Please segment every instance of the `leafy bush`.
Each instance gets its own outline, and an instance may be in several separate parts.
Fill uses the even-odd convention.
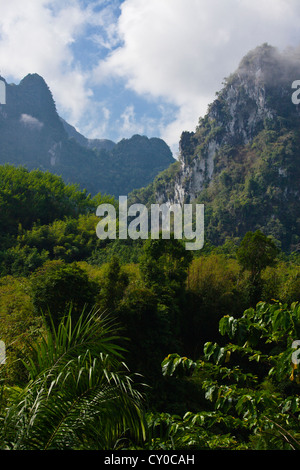
[[[74,317],[78,316],[84,307],[91,308],[96,302],[96,296],[98,291],[98,287],[97,283],[89,279],[85,271],[75,264],[68,264],[60,260],[55,261],[48,261],[31,276],[31,291],[33,306],[37,315],[50,313],[51,317],[56,324],[68,311],[71,305]]]
[[[122,362],[122,349],[118,344],[119,338],[112,323],[94,311],[82,313],[75,326],[71,310],[55,329],[45,325],[45,332],[39,340],[33,343],[24,360],[29,378],[25,386],[17,388],[2,387],[0,395],[0,450],[100,450],[116,448],[121,445],[121,439],[125,444],[124,434],[138,443],[142,440],[145,434],[145,428],[142,410],[142,395],[133,384],[133,376]]]
[[[48,172],[43,172],[39,170],[29,171],[22,167],[16,168],[13,166],[5,165],[0,167],[0,196],[1,214],[0,221],[1,235],[5,234],[16,235],[20,225],[25,229],[31,228],[34,222],[39,221],[40,224],[47,224],[66,216],[77,216],[81,213],[85,213],[95,207],[91,199],[86,193],[86,191],[81,191],[74,185],[66,185],[61,178]]]
[[[300,431],[299,427],[300,405],[300,377],[297,363],[293,359],[295,352],[293,341],[300,337],[300,303],[294,303],[290,306],[275,302],[271,304],[260,302],[255,309],[247,309],[241,317],[237,318],[228,315],[221,318],[219,327],[221,335],[227,336],[230,342],[222,346],[212,342],[205,343],[203,358],[194,361],[182,358],[177,354],[171,354],[161,363],[164,375],[179,376],[186,372],[200,381],[206,399],[214,408],[208,412],[204,410],[197,413],[187,413],[177,424],[178,433],[174,432],[173,440],[185,428],[187,421],[195,424],[193,431],[197,430],[198,436],[208,437],[207,448],[222,448],[223,443],[215,439],[217,433],[226,434],[227,441],[226,448],[237,449],[300,449]],[[212,436],[207,436],[207,429],[212,430]],[[192,439],[188,445],[192,445]]]

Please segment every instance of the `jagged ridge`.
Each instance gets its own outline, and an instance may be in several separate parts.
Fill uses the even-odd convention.
[[[125,195],[133,189],[147,185],[161,171],[169,166],[174,160],[167,144],[161,138],[154,141],[143,136],[134,136],[130,139],[126,139],[116,144],[106,139],[87,139],[59,117],[52,94],[44,79],[37,74],[29,74],[17,85],[6,83],[6,104],[0,105],[0,164],[8,163],[26,166],[29,170],[37,168],[61,175],[66,183],[78,183],[80,187],[94,194],[99,192],[115,195]]]
[[[172,203],[203,202],[206,206],[206,237],[216,244],[223,243],[228,238],[240,238],[249,230],[261,229],[281,242],[285,249],[298,249],[300,228],[299,187],[300,176],[299,169],[300,141],[299,135],[300,123],[299,108],[292,103],[292,82],[300,77],[300,50],[291,50],[283,54],[270,46],[265,44],[252,51],[243,58],[236,72],[226,79],[224,86],[208,109],[206,116],[200,119],[195,132],[183,132],[181,137],[179,162],[158,176],[150,187],[143,191],[135,191],[132,195],[133,200],[142,200],[146,196],[153,201]]]

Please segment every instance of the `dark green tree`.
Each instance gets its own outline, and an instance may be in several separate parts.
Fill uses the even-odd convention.
[[[182,240],[177,240],[172,237],[169,239],[148,239],[145,243],[144,248],[144,252],[140,260],[140,269],[142,277],[146,287],[152,291],[156,296],[157,302],[157,315],[163,326],[163,331],[160,333],[168,339],[169,346],[175,348],[179,349],[182,342],[183,323],[186,321],[184,313],[184,308],[186,300],[186,282],[189,265],[192,259],[192,253],[186,249]]]
[[[107,267],[104,278],[101,284],[98,304],[99,304],[101,310],[107,310],[113,313],[116,309],[118,305],[124,294],[124,292],[129,282],[128,276],[122,269],[120,265],[118,257],[113,256]]]
[[[226,315],[220,320],[219,327],[220,334],[224,336],[223,345],[209,341],[204,346],[202,358],[194,360],[171,353],[162,363],[163,375],[175,377],[190,376],[202,387],[207,406],[202,404],[197,413],[187,412],[181,421],[173,418],[174,425],[173,441],[184,436],[184,446],[199,444],[200,449],[265,450],[300,450],[299,429],[300,397],[299,350],[294,344],[294,338],[299,338],[300,328],[300,302],[294,302],[289,306],[277,301],[272,303],[261,302],[254,308],[249,308],[238,318]]]
[[[159,239],[155,240],[149,239],[145,242],[144,248],[144,252],[140,260],[140,268],[145,284],[149,287],[153,288],[156,292],[161,294],[167,290],[172,291],[174,296],[184,289],[188,267],[192,259],[192,253],[185,249],[184,243],[180,240],[175,239],[172,237],[169,239]]]
[[[60,260],[47,262],[32,275],[31,280],[31,292],[34,309],[38,315],[42,312],[46,315],[49,312],[55,324],[67,313],[71,306],[74,318],[78,316],[84,307],[89,308],[95,304],[98,287],[97,283],[89,279],[88,276],[76,263],[68,264]]]
[[[259,230],[255,232],[247,232],[238,248],[236,253],[238,261],[244,271],[245,270],[250,272],[250,299],[255,305],[260,299],[262,288],[261,272],[268,266],[273,266],[276,261],[276,256],[278,255],[279,251],[274,242]]]

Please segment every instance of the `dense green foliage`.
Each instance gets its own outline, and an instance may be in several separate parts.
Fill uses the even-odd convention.
[[[297,182],[300,178],[298,161],[297,157],[299,152],[299,130],[294,125],[292,130],[287,127],[283,127],[279,130],[263,130],[254,139],[252,143],[242,148],[224,148],[218,154],[215,161],[216,169],[216,175],[212,184],[199,195],[198,202],[206,202],[206,227],[207,235],[214,244],[224,243],[226,238],[237,237],[243,237],[247,231],[259,229],[279,242],[284,250],[294,251],[299,243],[299,228],[298,223],[299,199],[297,195]]]
[[[75,320],[85,307],[92,308],[95,303],[95,299],[97,291],[97,286],[93,281],[89,280],[88,275],[80,267],[75,264],[67,264],[60,260],[47,262],[40,268],[35,271],[31,278],[31,294],[34,311],[38,316],[41,312],[45,314],[49,311],[51,317],[56,325],[60,319],[65,316],[68,310],[72,307],[72,315]]]
[[[156,177],[148,187],[133,191],[130,196],[134,202],[153,203],[158,201],[187,202],[194,201],[205,205],[205,237],[214,245],[223,245],[228,239],[241,241],[247,232],[261,230],[264,234],[273,238],[281,249],[291,252],[299,249],[300,234],[299,216],[300,206],[298,189],[300,177],[299,163],[300,143],[300,117],[298,108],[292,103],[291,96],[292,77],[300,76],[299,50],[281,53],[271,46],[265,44],[248,53],[240,64],[236,72],[226,79],[223,87],[209,107],[205,116],[201,118],[194,132],[183,132],[181,136],[179,161],[175,163]]]
[[[93,198],[47,173],[7,167],[2,168],[2,191],[6,198],[5,213],[12,223],[4,225],[1,249],[0,310],[0,336],[6,345],[7,361],[0,367],[2,388],[0,403],[0,446],[7,449],[106,449],[110,448],[153,449],[247,449],[299,448],[299,386],[298,368],[291,362],[292,342],[299,338],[300,263],[297,254],[288,255],[279,250],[271,239],[260,232],[249,232],[240,243],[234,239],[217,248],[207,242],[200,252],[188,252],[180,239],[99,241],[95,232],[98,219],[95,215],[96,206],[106,201],[116,205],[114,199],[99,194]],[[107,312],[110,324],[96,316],[91,311]],[[43,219],[43,202],[48,201],[50,210]],[[253,287],[259,286],[259,304],[253,293]],[[16,212],[16,199],[24,209]]]
[[[73,185],[65,185],[62,179],[48,172],[34,171],[30,172],[24,168],[16,168],[10,165],[0,166],[0,188],[1,218],[0,223],[1,233],[1,237],[5,238],[5,235],[14,236],[18,234],[18,230],[31,228],[37,220],[40,224],[48,224],[57,219],[61,219],[66,216],[75,217],[81,213],[85,213],[89,210],[93,209],[95,205],[85,191],[79,191],[77,187]]]
[[[194,133],[182,133],[181,156],[187,169],[200,162],[212,141],[221,143],[214,159],[214,179],[203,181],[203,188],[196,200],[205,204],[205,245],[198,253],[186,250],[183,241],[177,239],[99,240],[96,235],[96,207],[106,201],[118,208],[114,197],[98,193],[93,197],[48,172],[5,166],[0,168],[0,338],[6,345],[6,363],[0,365],[0,449],[86,449],[211,450],[300,449],[300,385],[298,344],[300,337],[299,167],[295,157],[299,152],[299,130],[283,87],[284,99],[272,108],[274,119],[252,120],[253,127],[236,130],[237,122],[249,122],[247,113],[254,110],[248,87],[259,64],[264,66],[263,78],[271,79],[270,68],[278,59],[267,45],[248,55],[239,67],[243,74],[230,76],[226,86]],[[154,203],[159,194],[172,200],[174,181],[180,180],[181,162],[175,163],[157,177],[151,185],[131,194],[132,202]],[[228,90],[235,96],[237,119],[229,122],[230,102]],[[271,104],[278,99],[278,90],[270,82],[265,96]],[[59,132],[53,106],[48,123],[54,134]],[[280,83],[284,83],[284,67],[279,69]],[[30,98],[29,80],[22,84]],[[68,141],[73,148],[76,161],[76,141]],[[123,159],[114,145],[116,159]],[[28,113],[34,112],[28,97]],[[251,137],[245,144],[244,131]],[[123,140],[119,148],[129,144]]]
[[[201,448],[252,449],[300,449],[300,429],[299,425],[300,407],[300,385],[297,353],[292,341],[300,335],[300,302],[289,305],[278,302],[269,303],[259,302],[255,308],[247,309],[239,319],[226,315],[220,320],[219,329],[222,336],[227,336],[229,342],[221,346],[213,342],[206,342],[202,359],[195,361],[171,353],[162,363],[163,374],[169,376],[189,376],[198,381],[207,404],[205,408],[195,413],[188,412],[182,417],[168,417],[174,427],[165,439],[166,447],[170,446],[171,436],[178,446],[182,445]],[[164,423],[165,417],[161,416],[160,420]]]
[[[30,379],[24,388],[4,387],[1,398],[0,417],[0,449],[26,450],[111,449],[120,438],[130,437],[139,440],[144,434],[142,403],[142,395],[133,386],[133,378],[122,363],[122,349],[115,344],[117,340],[116,333],[110,323],[96,312],[82,313],[75,325],[71,309],[65,319],[55,328],[46,327],[45,331],[38,342],[32,345],[24,362]]]

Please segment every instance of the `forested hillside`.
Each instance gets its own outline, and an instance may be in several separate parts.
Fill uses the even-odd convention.
[[[181,240],[99,240],[96,235],[96,207],[104,201],[117,205],[113,197],[97,195],[93,198],[51,173],[4,166],[1,170],[0,186],[1,208],[0,299],[0,333],[6,349],[6,361],[0,367],[0,445],[1,449],[123,449],[174,450],[233,449],[299,449],[299,373],[293,343],[300,335],[300,264],[298,254],[287,255],[260,231],[249,232],[238,246],[229,243],[216,247],[207,242],[200,252],[187,252]]]
[[[299,105],[292,103],[292,83],[300,77],[299,49],[281,53],[274,47],[264,44],[247,54],[242,60],[237,70],[226,79],[223,87],[209,107],[206,115],[200,118],[195,132],[182,132],[180,144],[180,159],[162,173],[147,187],[133,192],[131,196],[133,201],[147,202],[192,202],[205,204],[205,228],[206,238],[215,245],[222,244],[227,240],[234,240],[238,243],[248,231],[260,230],[277,241],[284,251],[299,251],[299,227],[300,201],[299,193],[300,123]]]
[[[129,191],[137,178],[142,182],[143,170],[137,165],[143,148],[145,153],[144,171],[153,178],[162,153],[168,161],[169,150],[159,140],[138,136],[114,144],[110,142],[89,142],[60,120],[48,91],[37,96],[32,77],[9,89],[7,116],[1,106],[0,131],[5,133],[1,148],[3,161],[8,157],[16,132],[7,124],[14,122],[21,132],[13,163],[22,164],[25,152],[53,148],[52,163],[61,162],[61,170],[74,164],[74,173],[68,172],[70,182],[48,170],[41,153],[40,169],[29,169],[8,164],[0,167],[0,450],[175,450],[300,450],[300,384],[299,361],[300,325],[299,182],[299,113],[291,99],[290,80],[298,71],[298,62],[289,57],[284,61],[271,46],[264,45],[245,57],[236,73],[230,77],[194,133],[182,133],[180,159],[157,176],[151,184],[130,194],[131,202],[203,203],[205,207],[205,243],[200,251],[186,251],[184,242],[171,235],[170,239],[98,239],[96,208],[103,203],[113,204],[118,218],[119,208],[113,187]],[[95,191],[76,185],[75,170],[80,170],[83,184],[90,180],[90,169],[85,162],[99,160],[103,151],[114,163],[109,171],[95,172],[94,178],[101,176],[112,191]],[[25,118],[20,122],[17,95],[26,89]],[[43,147],[46,142],[62,142],[67,129],[73,136],[57,147]],[[157,155],[157,165],[149,164],[153,154]],[[26,140],[30,131],[35,133],[30,142]],[[278,74],[275,79],[272,73],[276,64]]]

